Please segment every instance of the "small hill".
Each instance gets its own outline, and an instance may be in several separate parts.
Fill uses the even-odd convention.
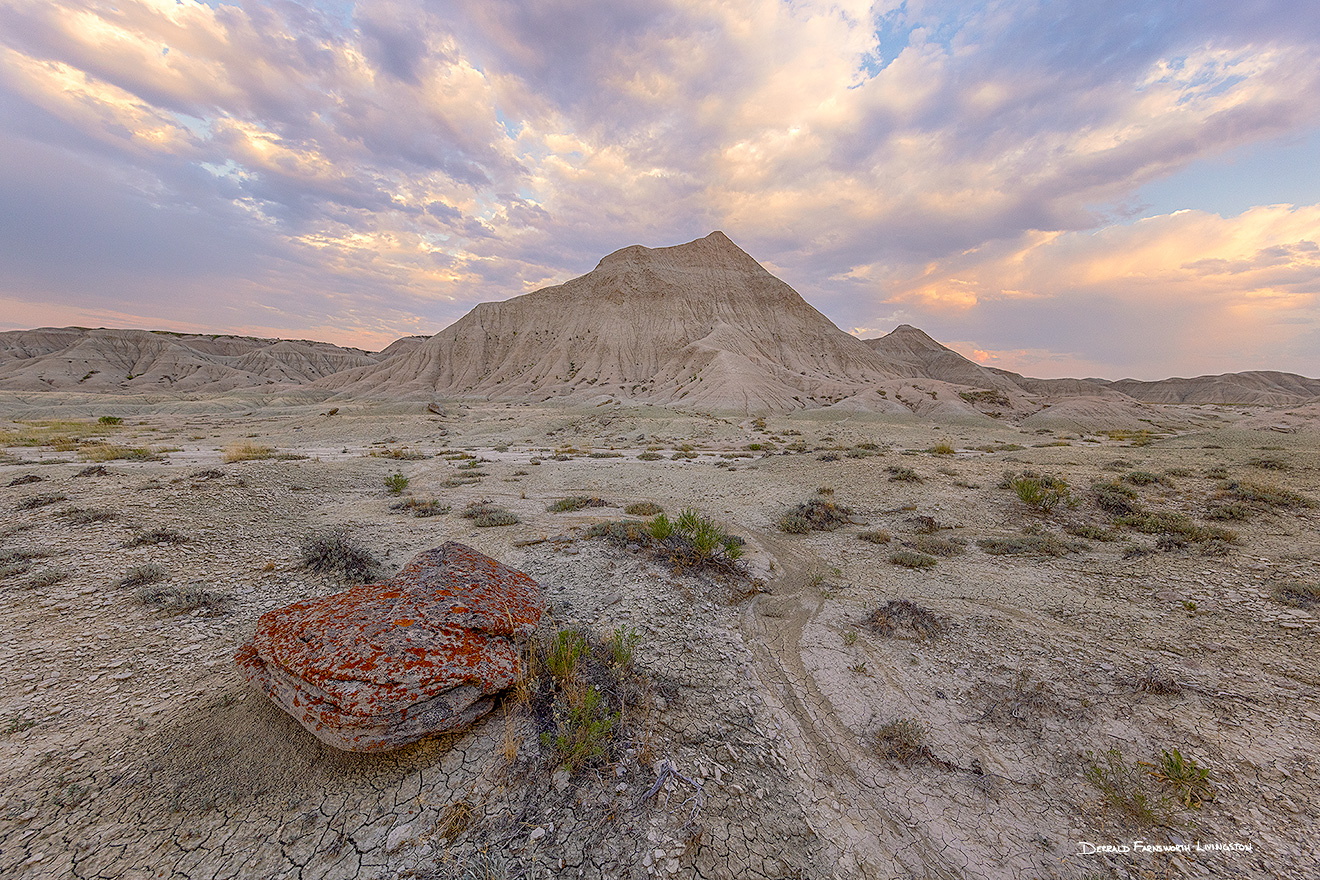
[[[1270,371],[1244,371],[1246,372],[1202,376],[1194,378],[1171,378],[1157,381],[1121,380],[1105,383],[1108,387],[1144,402],[1170,404],[1264,405],[1290,405],[1320,398],[1320,379],[1311,379],[1296,374]]]
[[[279,384],[303,384],[346,369],[376,363],[376,357],[366,352],[317,342],[220,335],[191,335],[160,331],[70,328],[42,328],[37,330],[0,332],[0,390],[23,391],[51,390],[107,393],[160,392],[214,393]]]
[[[503,398],[609,398],[734,410],[780,410],[827,405],[908,370],[839,329],[719,231],[686,244],[667,248],[628,247],[604,257],[592,272],[559,285],[501,302],[484,303],[434,337],[379,363],[326,378],[316,385],[347,395],[468,395]]]

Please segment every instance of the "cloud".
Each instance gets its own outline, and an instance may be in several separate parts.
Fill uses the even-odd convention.
[[[1217,373],[1245,369],[1280,369],[1315,374],[1316,354],[1300,343],[1320,325],[1320,206],[1261,206],[1229,218],[1191,209],[1090,232],[1031,234],[964,253],[912,278],[892,279],[888,308],[900,305],[976,349],[976,340],[999,339],[1004,350],[995,353],[994,365],[1020,371],[1051,370],[1041,351],[1065,353],[1070,368],[1082,363],[1101,376],[1137,372],[1139,378],[1156,378],[1179,372]]]
[[[1048,320],[1080,359],[1099,355],[1085,344],[1084,322],[1157,302],[1207,328],[1232,306],[1262,322],[1313,318],[1302,208],[1273,223],[1252,212],[1222,222],[1179,216],[1133,227],[1123,205],[1142,187],[1205,157],[1315,128],[1320,121],[1320,9],[1218,0],[1178,7],[1140,2],[822,2],[811,0],[490,3],[477,0],[362,0],[352,5],[174,0],[0,0],[0,102],[16,157],[0,166],[0,187],[32,202],[30,224],[2,227],[0,293],[12,299],[151,316],[162,301],[202,322],[254,322],[306,336],[305,327],[345,327],[372,334],[435,331],[479,301],[504,298],[589,270],[604,253],[632,243],[673,244],[722,228],[844,326],[873,326],[898,310],[932,322],[985,351],[1054,350],[1040,332],[1025,340],[1015,328]],[[1132,345],[1093,362],[1111,370],[1156,368],[1138,333]],[[1266,354],[1258,347],[1227,346],[1253,362]],[[1160,233],[1157,254],[1133,229]]]

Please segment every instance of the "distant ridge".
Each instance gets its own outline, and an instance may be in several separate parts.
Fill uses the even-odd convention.
[[[18,391],[72,391],[94,393],[186,392],[203,394],[287,384],[301,385],[350,368],[376,363],[376,355],[319,342],[222,335],[182,334],[163,331],[73,328],[41,328],[33,330],[0,332],[0,389]]]
[[[605,256],[592,271],[565,283],[499,302],[483,303],[433,337],[405,336],[378,353],[302,340],[73,327],[0,332],[0,390],[207,395],[245,389],[300,389],[318,397],[432,400],[437,397],[472,397],[523,401],[628,402],[750,412],[819,408],[941,418],[1003,418],[1039,427],[1140,425],[1150,421],[1156,404],[1292,406],[1320,400],[1320,380],[1289,373],[1257,371],[1155,381],[1087,379],[1037,379],[975,363],[906,323],[883,336],[862,341],[842,331],[718,230],[686,244],[659,248],[631,245]]]

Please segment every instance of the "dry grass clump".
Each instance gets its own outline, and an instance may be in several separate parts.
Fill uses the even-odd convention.
[[[906,599],[890,600],[870,613],[865,624],[875,632],[883,636],[892,637],[924,639],[939,636],[948,629],[948,621],[928,608]]]
[[[423,500],[414,497],[410,497],[394,503],[390,507],[391,512],[409,513],[416,517],[423,518],[447,514],[451,511],[451,506],[443,503],[436,499]]]
[[[1205,515],[1205,519],[1219,521],[1248,521],[1256,511],[1251,505],[1237,501],[1226,501],[1208,505]]]
[[[897,549],[889,555],[888,560],[891,564],[902,567],[914,569],[921,569],[933,567],[939,562],[935,557],[907,549]]]
[[[516,524],[520,521],[516,515],[506,509],[493,504],[485,500],[481,500],[472,503],[465,509],[462,515],[465,518],[471,519],[476,527],[482,528],[506,526]]]
[[[644,461],[654,461],[663,459],[664,456],[657,452],[651,451],[644,451],[638,455],[638,459]]]
[[[1123,476],[1123,480],[1135,486],[1147,486],[1164,482],[1163,478],[1156,474],[1142,470],[1133,470]]]
[[[223,462],[230,463],[253,460],[262,460],[274,458],[276,453],[275,448],[267,445],[253,443],[247,440],[224,446],[223,455]]]
[[[229,597],[224,593],[207,590],[195,584],[182,587],[170,586],[144,587],[138,590],[137,598],[140,603],[154,610],[177,614],[196,611],[201,611],[210,616],[220,612]]]
[[[1261,456],[1247,460],[1246,464],[1250,466],[1265,470],[1282,471],[1290,470],[1291,466],[1289,462],[1281,457],[1277,456]]]
[[[966,550],[966,540],[959,538],[943,538],[932,535],[918,535],[912,545],[918,552],[940,557],[948,558],[964,554]]]
[[[72,525],[87,525],[97,522],[111,521],[117,519],[119,513],[113,510],[97,509],[87,509],[76,507],[71,507],[60,511],[57,515]]]
[[[43,507],[67,500],[67,495],[60,493],[43,493],[36,495],[27,497],[20,500],[16,505],[16,509],[20,511],[37,509]]]
[[[1089,545],[1080,541],[1066,541],[1052,534],[1028,534],[980,539],[977,543],[985,553],[992,555],[1019,555],[1061,557],[1072,553],[1083,552],[1090,549]]]
[[[1216,542],[1223,544],[1236,544],[1239,538],[1236,532],[1220,526],[1203,526],[1196,523],[1184,514],[1166,511],[1154,512],[1142,512],[1115,518],[1115,524],[1127,527],[1144,534],[1160,535],[1156,547],[1162,550],[1180,549],[1190,543],[1201,544]]]
[[[46,569],[37,573],[30,578],[26,586],[30,589],[38,589],[52,586],[65,580],[68,576],[68,572],[61,568],[55,567]]]
[[[928,452],[935,455],[948,456],[955,454],[956,450],[948,441],[942,441],[927,449]]]
[[[386,458],[394,460],[413,461],[430,459],[431,455],[404,447],[398,448],[388,448],[381,450],[374,450],[368,453],[369,456],[374,457]]]
[[[648,501],[646,502],[637,502],[629,504],[625,507],[625,513],[631,516],[643,516],[641,517],[653,516],[663,512],[663,508],[659,505]]]
[[[1312,583],[1292,582],[1279,585],[1274,592],[1275,598],[1279,601],[1295,607],[1312,608],[1320,605],[1320,584]]]
[[[792,510],[781,516],[779,522],[779,530],[792,534],[802,534],[813,530],[820,531],[833,531],[848,523],[853,511],[849,507],[819,498],[813,498],[799,504]]]
[[[304,568],[317,573],[338,576],[349,583],[365,584],[375,580],[381,564],[369,551],[358,544],[348,533],[346,528],[341,527],[307,537],[300,546],[301,561]]]
[[[1061,708],[1043,681],[1033,680],[1029,671],[1020,669],[1008,684],[982,682],[975,689],[978,700],[983,707],[980,719],[1001,725],[1026,728],[1039,733],[1043,718],[1059,712]]]
[[[546,510],[553,513],[577,511],[589,507],[600,507],[609,506],[609,503],[599,497],[578,495],[560,499],[548,505]]]
[[[15,487],[34,483],[44,481],[46,478],[36,474],[28,474],[15,477],[6,485],[9,487]]]
[[[152,461],[161,460],[162,456],[149,448],[141,447],[131,447],[114,444],[96,442],[78,447],[78,456],[88,461],[101,462],[116,460],[145,461]]]
[[[858,533],[857,537],[862,540],[875,544],[887,544],[892,540],[892,536],[886,531],[882,530],[869,530]]]
[[[924,743],[925,729],[916,719],[906,718],[899,718],[882,725],[876,732],[873,742],[875,752],[881,759],[890,760],[905,764],[914,764],[928,757],[929,751]]]
[[[902,466],[892,465],[885,469],[890,474],[889,481],[894,482],[923,483],[923,478],[917,472],[910,468]]]
[[[186,543],[190,538],[174,530],[163,527],[158,527],[135,535],[124,545],[131,547],[159,544],[177,544]]]
[[[140,587],[159,582],[165,579],[166,575],[164,569],[156,564],[143,564],[131,568],[118,580],[118,585],[122,587]]]
[[[1150,664],[1135,680],[1134,685],[1139,692],[1162,696],[1177,696],[1183,692],[1183,686],[1178,680],[1155,664]]]

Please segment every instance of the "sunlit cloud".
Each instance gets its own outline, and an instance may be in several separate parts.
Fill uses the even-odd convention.
[[[466,0],[359,0],[347,15],[293,3],[150,0],[0,0],[0,108],[7,120],[0,190],[27,206],[0,231],[0,295],[65,314],[77,309],[188,322],[203,330],[256,325],[299,336],[318,328],[373,338],[438,330],[480,301],[506,298],[588,271],[604,253],[629,244],[671,245],[721,228],[843,326],[884,331],[907,319],[1009,364],[1143,371],[1200,362],[1238,369],[1277,357],[1277,365],[1307,372],[1307,358],[1261,341],[1320,320],[1314,293],[1313,209],[1264,206],[1228,219],[1191,212],[1133,221],[1135,193],[1201,159],[1320,127],[1320,12],[1211,2],[1172,12],[1137,2],[814,2],[679,0],[643,4],[572,0],[517,5]],[[1084,338],[1099,306],[1177,311],[1192,330],[1144,355],[1139,338],[1102,356]],[[1235,342],[1217,331],[1235,324],[1251,330]],[[52,229],[83,230],[56,246]]]

